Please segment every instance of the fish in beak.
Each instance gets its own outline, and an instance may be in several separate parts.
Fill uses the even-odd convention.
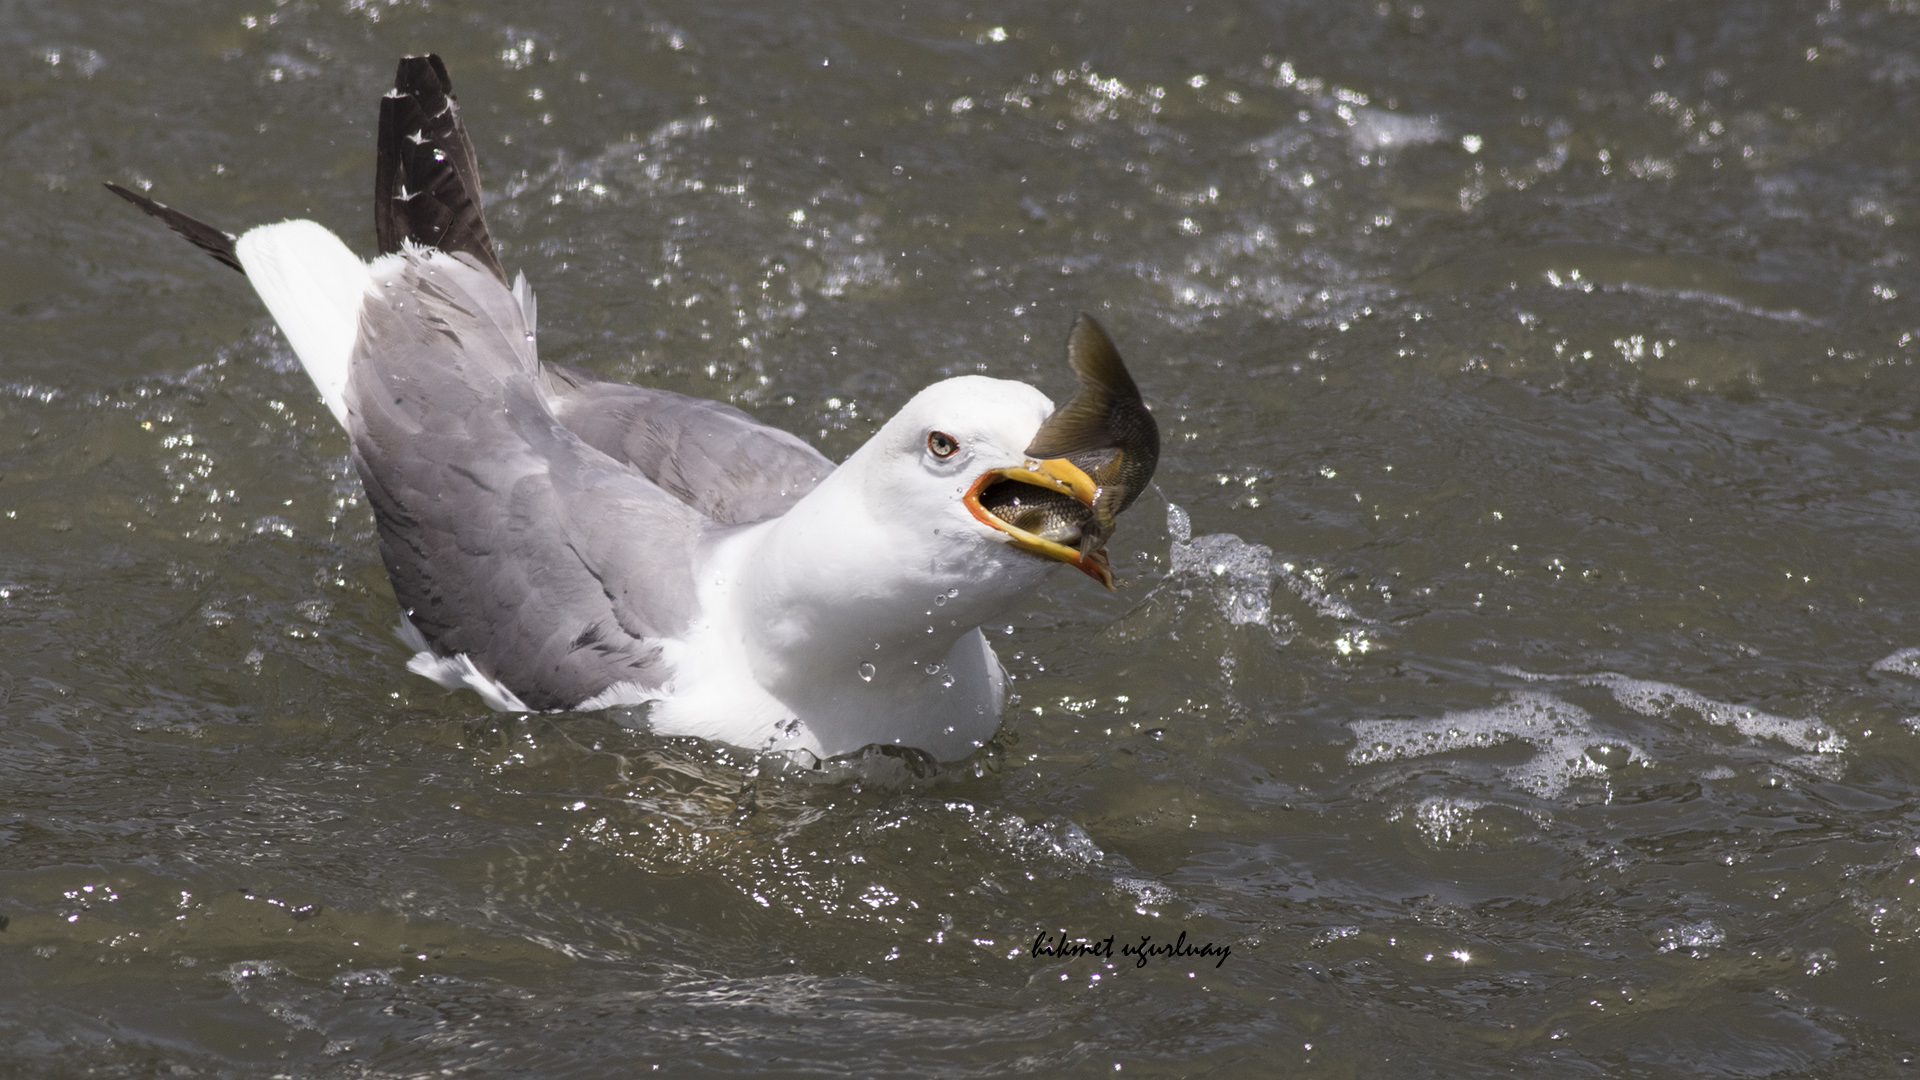
[[[1045,421],[1026,450],[1029,460],[1022,467],[990,471],[976,480],[964,499],[974,517],[1007,534],[1014,547],[1074,565],[1112,590],[1112,576],[1105,548],[1121,514],[1151,480],[1160,453],[1158,428],[1112,341],[1096,320],[1083,313],[1077,319],[1068,338],[1068,360],[1077,378],[1076,394]]]
[[[1036,555],[1070,563],[1112,590],[1112,576],[1104,549],[1088,554],[1073,546],[1082,538],[1083,524],[1091,519],[1099,487],[1079,466],[1063,458],[1027,461],[1023,466],[990,470],[978,477],[963,497],[963,502],[976,519],[1007,535],[1010,545]]]

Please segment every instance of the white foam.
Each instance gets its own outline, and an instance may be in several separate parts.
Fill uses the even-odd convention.
[[[1527,762],[1499,768],[1500,775],[1513,785],[1541,797],[1557,797],[1577,777],[1606,775],[1608,770],[1588,757],[1587,748],[1602,742],[1627,751],[1633,760],[1644,760],[1646,753],[1632,744],[1603,736],[1593,725],[1587,711],[1540,691],[1521,691],[1505,703],[1488,708],[1449,713],[1437,719],[1374,719],[1349,722],[1357,743],[1347,756],[1349,762],[1357,765],[1414,758],[1520,742],[1533,746],[1536,752]]]
[[[1849,745],[1845,737],[1816,720],[1796,720],[1749,707],[1715,700],[1677,685],[1606,672],[1588,675],[1568,676],[1541,675],[1510,668],[1506,672],[1534,682],[1563,682],[1604,688],[1624,707],[1642,715],[1665,719],[1681,708],[1693,711],[1711,724],[1730,727],[1750,738],[1774,740],[1815,755],[1842,755]]]
[[[1334,97],[1320,96],[1315,103],[1346,125],[1348,138],[1356,152],[1373,153],[1409,146],[1432,144],[1448,138],[1447,131],[1435,115],[1416,116],[1338,101]],[[1308,152],[1320,142],[1302,125],[1289,125],[1245,144],[1245,152],[1268,157],[1296,157]]]
[[[1914,678],[1920,678],[1920,648],[1905,648],[1875,662],[1870,669],[1877,672],[1898,674]]]
[[[1604,687],[1623,705],[1643,715],[1667,718],[1677,709],[1690,709],[1712,724],[1732,727],[1747,737],[1770,739],[1816,754],[1840,754],[1847,748],[1847,739],[1816,721],[1790,719],[1749,707],[1717,701],[1675,685],[1604,673],[1586,681],[1590,684]]]
[[[1136,914],[1158,916],[1160,909],[1176,900],[1176,895],[1171,888],[1161,883],[1138,877],[1119,875],[1113,880],[1116,890],[1124,901],[1131,903]]]
[[[1447,134],[1435,116],[1412,116],[1364,107],[1353,109],[1349,129],[1350,138],[1356,150],[1372,152],[1405,146],[1429,144],[1442,140]]]

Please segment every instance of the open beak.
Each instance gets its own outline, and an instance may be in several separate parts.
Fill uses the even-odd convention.
[[[1008,536],[1010,544],[1020,550],[1073,565],[1111,590],[1115,587],[1104,547],[1085,556],[1076,548],[1043,538],[1012,525],[986,510],[978,500],[982,492],[997,481],[1010,480],[1064,493],[1092,508],[1099,488],[1084,470],[1062,457],[1044,460],[1029,460],[1021,466],[991,470],[977,478],[963,497],[963,503],[976,519]]]

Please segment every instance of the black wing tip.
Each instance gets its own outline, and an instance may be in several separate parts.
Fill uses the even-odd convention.
[[[436,53],[402,56],[397,63],[393,88],[381,99],[376,154],[374,218],[377,247],[384,255],[400,251],[408,241],[452,254],[465,253],[506,284],[510,282],[495,253],[482,210],[479,172],[473,147],[460,119],[446,65]]]
[[[401,94],[432,93],[452,96],[452,82],[443,61],[437,52],[402,56],[398,62],[395,78],[394,90]]]
[[[146,213],[163,221],[175,232],[223,264],[245,275],[245,269],[238,259],[235,245],[237,240],[235,236],[112,181],[105,181],[104,185],[109,191],[134,205]]]
[[[163,205],[140,193],[134,191],[115,182],[107,181],[102,183],[106,189],[146,212],[158,216],[158,211],[166,209]]]

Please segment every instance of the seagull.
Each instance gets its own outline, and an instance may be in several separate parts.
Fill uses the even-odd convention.
[[[114,183],[106,186],[248,278],[348,438],[413,655],[408,669],[509,712],[643,706],[650,729],[818,762],[881,745],[958,761],[988,743],[1000,725],[1008,677],[979,628],[1024,600],[1050,573],[1067,564],[1113,588],[1105,547],[1116,517],[1150,480],[1160,447],[1154,422],[1106,331],[1082,314],[1067,339],[1078,389],[1063,409],[1024,382],[965,375],[925,387],[838,467],[806,442],[723,403],[617,382],[537,358],[535,296],[522,272],[510,284],[485,228],[476,160],[438,55],[404,57],[380,108],[374,216],[380,256],[364,262],[327,228],[303,219],[259,226],[237,237]]]

